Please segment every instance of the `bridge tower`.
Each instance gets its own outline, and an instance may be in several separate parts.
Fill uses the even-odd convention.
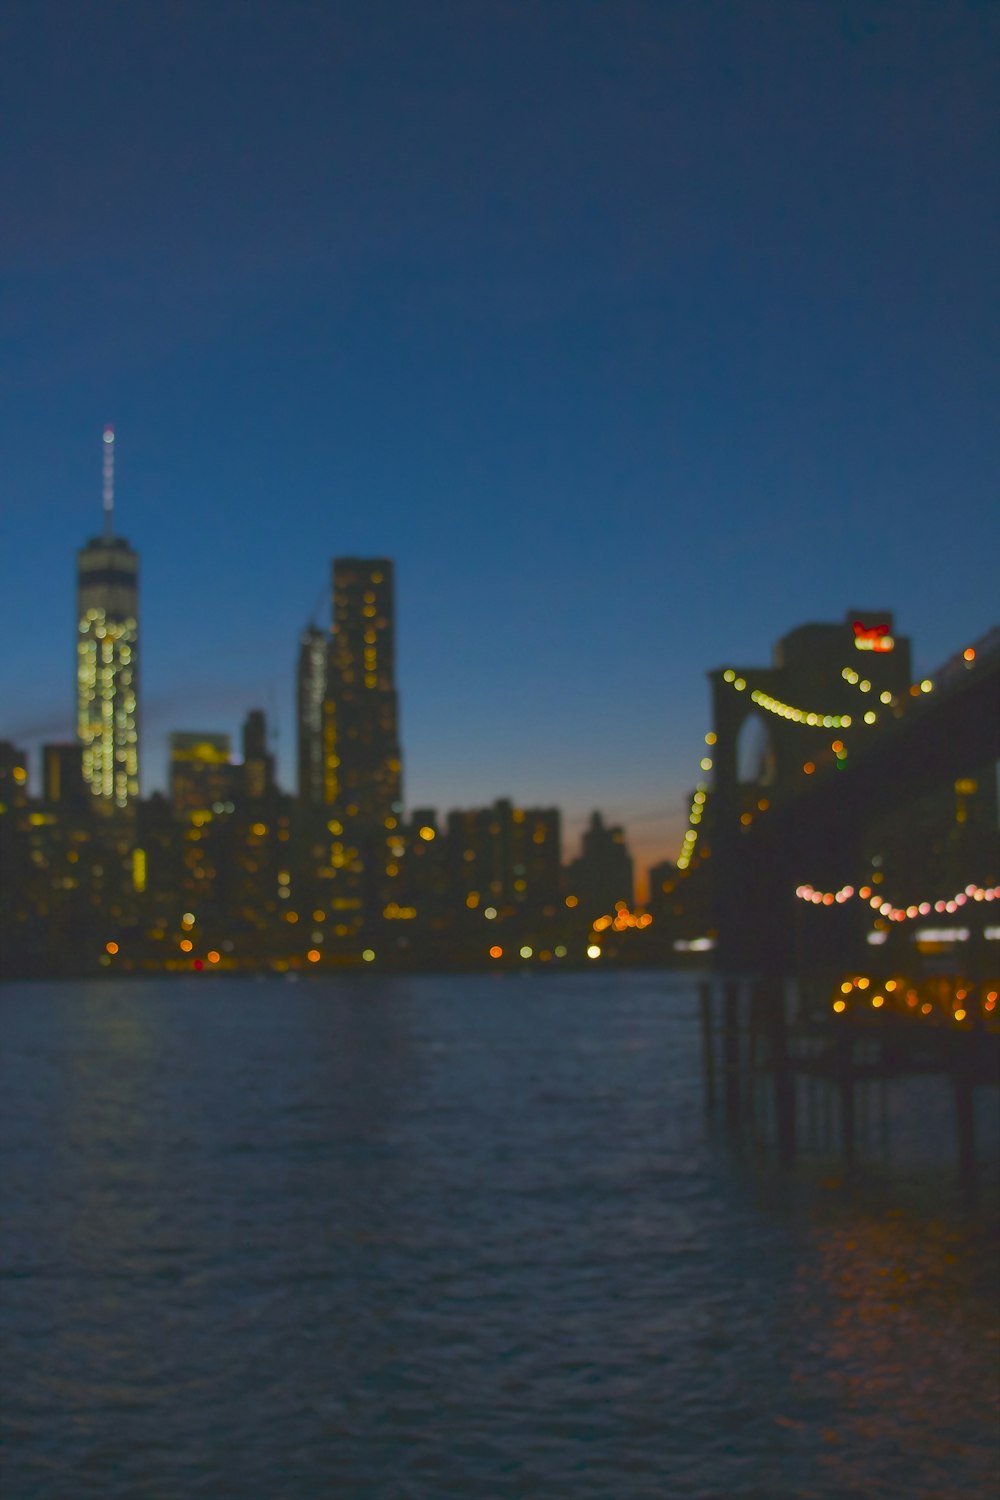
[[[890,611],[850,610],[842,623],[807,623],[778,639],[770,666],[730,665],[710,672],[714,740],[710,827],[715,912],[722,967],[787,967],[789,924],[782,913],[803,873],[795,868],[794,840],[785,839],[765,854],[766,841],[759,837],[773,808],[807,792],[819,761],[832,759],[845,768],[858,737],[872,734],[891,717],[890,701],[908,693],[911,680],[910,639],[895,636]],[[809,878],[849,879],[855,871],[857,854],[854,824],[845,824],[841,837],[835,827],[812,855]],[[760,918],[774,904],[773,923]]]

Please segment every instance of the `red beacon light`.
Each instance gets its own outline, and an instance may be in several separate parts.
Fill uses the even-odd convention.
[[[873,626],[865,626],[860,620],[853,621],[854,641],[856,649],[884,653],[892,651],[894,647],[894,640],[889,631],[888,623],[884,623]]]

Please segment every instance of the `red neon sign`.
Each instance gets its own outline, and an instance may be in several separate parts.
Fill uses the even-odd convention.
[[[893,651],[894,645],[894,640],[889,631],[888,623],[867,627],[860,621],[854,621],[853,626],[855,647],[860,650],[883,652]]]

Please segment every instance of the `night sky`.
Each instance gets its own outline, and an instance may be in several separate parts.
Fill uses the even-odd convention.
[[[565,807],[570,854],[583,816],[595,805],[625,822],[640,862],[676,852],[707,720],[707,668],[769,659],[773,639],[807,619],[839,619],[849,607],[888,607],[925,672],[995,623],[1000,534],[995,393],[1000,202],[995,185],[1000,5],[950,3],[473,1],[8,3],[2,15],[2,509],[0,736],[28,746],[74,734],[74,550],[100,528],[102,425],[117,427],[118,528],[141,553],[144,790],[164,784],[165,736],[173,728],[235,730],[250,706],[276,716],[283,781],[292,786],[294,670],[298,633],[314,613],[326,624],[331,556],[383,553],[397,562],[398,672],[408,805],[479,805],[498,796]]]

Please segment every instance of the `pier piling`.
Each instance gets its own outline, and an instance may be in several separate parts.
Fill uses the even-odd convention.
[[[741,1117],[742,1080],[741,1075],[740,1018],[740,983],[736,980],[730,979],[725,982],[723,997],[723,1047],[725,1119],[727,1127],[734,1130],[739,1128]]]
[[[713,1024],[713,987],[710,981],[705,980],[699,984],[699,1003],[701,1027],[705,1110],[710,1117],[714,1116],[716,1092],[715,1071],[715,1044]]]

